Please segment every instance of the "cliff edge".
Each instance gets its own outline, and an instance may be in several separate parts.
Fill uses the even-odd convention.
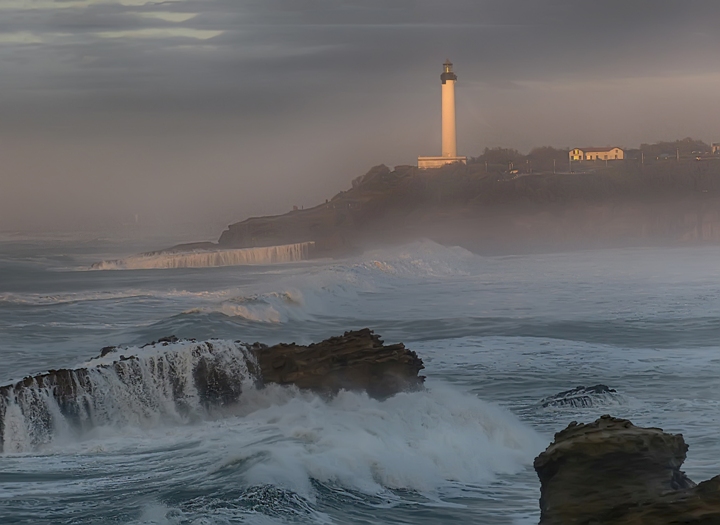
[[[421,170],[412,166],[399,166],[392,170],[382,164],[354,180],[351,188],[312,208],[292,211],[283,215],[252,218],[230,225],[220,238],[217,248],[228,249],[315,242],[313,257],[347,255],[370,247],[427,238],[443,244],[458,245],[479,253],[512,253],[629,246],[676,245],[720,242],[720,161],[688,163],[660,163],[645,167],[621,162],[607,168],[599,165],[583,173],[537,174],[487,173],[483,164],[449,165],[437,169]]]

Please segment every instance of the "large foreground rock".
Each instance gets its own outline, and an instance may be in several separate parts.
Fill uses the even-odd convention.
[[[214,340],[199,342],[168,337],[138,348],[105,347],[99,356],[85,365],[71,369],[52,370],[0,388],[0,450],[25,451],[52,440],[57,429],[79,431],[99,425],[120,425],[152,420],[186,421],[201,418],[208,412],[240,401],[243,389],[254,384],[257,388],[269,383],[295,386],[327,395],[335,394],[341,389],[364,391],[377,398],[389,397],[401,391],[421,388],[424,378],[418,374],[423,367],[422,360],[402,344],[386,345],[368,328],[306,346],[291,344],[266,345]]]
[[[604,416],[590,424],[571,423],[566,429],[556,434],[554,442],[536,458],[534,466],[541,482],[541,525],[664,525],[677,524],[720,525],[720,475],[697,486],[679,469],[685,460],[688,448],[681,435],[664,433],[661,429],[637,427],[627,420]]]

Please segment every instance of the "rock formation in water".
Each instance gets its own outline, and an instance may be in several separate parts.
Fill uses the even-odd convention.
[[[585,408],[595,406],[616,398],[617,391],[605,385],[599,384],[590,387],[580,386],[545,398],[540,402],[540,406],[544,408],[553,407],[566,407]]]
[[[566,429],[556,434],[554,442],[535,459],[534,466],[541,483],[541,525],[666,525],[677,524],[720,525],[720,475],[696,486],[680,469],[688,449],[682,436],[665,433],[661,429],[637,427],[627,420],[604,416],[590,424],[571,423]]]
[[[323,393],[333,394],[342,389],[367,391],[370,396],[378,398],[389,397],[400,391],[417,389],[423,385],[424,377],[417,375],[424,366],[417,354],[405,348],[403,344],[384,345],[380,338],[368,329],[348,333],[305,347],[294,344],[281,344],[271,347],[253,348],[263,382],[290,385]]]
[[[56,428],[84,429],[103,424],[121,424],[149,418],[184,420],[201,417],[204,411],[233,404],[239,400],[244,388],[272,383],[295,386],[327,395],[335,394],[341,389],[365,391],[377,398],[389,397],[401,391],[420,388],[425,378],[418,375],[423,366],[422,360],[402,344],[386,345],[368,328],[306,346],[292,344],[266,345],[214,340],[205,342],[181,341],[171,336],[138,348],[105,347],[97,358],[80,368],[53,370],[0,388],[0,453],[11,443],[13,449],[49,442]]]

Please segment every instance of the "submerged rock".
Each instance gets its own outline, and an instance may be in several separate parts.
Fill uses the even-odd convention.
[[[605,385],[599,384],[590,387],[580,386],[545,398],[539,403],[543,408],[554,407],[563,407],[568,406],[578,408],[592,407],[617,397],[617,391]]]
[[[595,422],[588,424],[571,423],[566,429],[556,434],[554,442],[535,459],[534,466],[541,483],[541,525],[618,525],[645,524],[650,525],[691,524],[720,524],[720,476],[696,486],[680,469],[685,459],[688,448],[681,434],[667,434],[660,429],[635,427],[630,421],[609,416],[603,416]]]
[[[120,425],[150,419],[192,420],[215,408],[229,405],[239,401],[244,388],[272,383],[291,385],[329,395],[342,389],[367,391],[369,395],[379,398],[391,396],[401,391],[420,388],[425,378],[418,375],[423,366],[421,359],[402,344],[386,345],[368,328],[306,346],[291,344],[267,345],[214,340],[203,342],[181,341],[172,335],[147,345],[131,348],[105,347],[99,356],[83,366],[72,369],[52,370],[0,388],[0,452],[28,450],[50,441],[57,428],[80,430],[98,425]]]

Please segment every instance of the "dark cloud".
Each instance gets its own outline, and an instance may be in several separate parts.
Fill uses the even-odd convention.
[[[348,180],[371,164],[409,162],[418,154],[432,154],[438,137],[438,65],[449,56],[457,65],[460,143],[469,155],[496,144],[525,148],[539,144],[610,143],[630,144],[690,134],[705,138],[720,115],[715,93],[720,86],[720,4],[715,0],[603,0],[292,0],[193,0],[162,2],[77,0],[25,2],[8,0],[0,5],[0,137],[6,138],[2,153],[7,159],[0,199],[0,227],[42,206],[47,217],[94,214],[87,188],[109,188],[146,211],[154,205],[144,189],[165,187],[174,200],[223,207],[222,217],[260,211],[247,206],[279,210],[300,199],[309,204],[346,185]],[[32,193],[30,180],[57,189],[58,206]],[[79,154],[87,143],[108,156]],[[155,213],[176,213],[171,205],[156,205]],[[120,215],[126,211],[111,202],[103,207]],[[20,193],[32,202],[18,205]]]

